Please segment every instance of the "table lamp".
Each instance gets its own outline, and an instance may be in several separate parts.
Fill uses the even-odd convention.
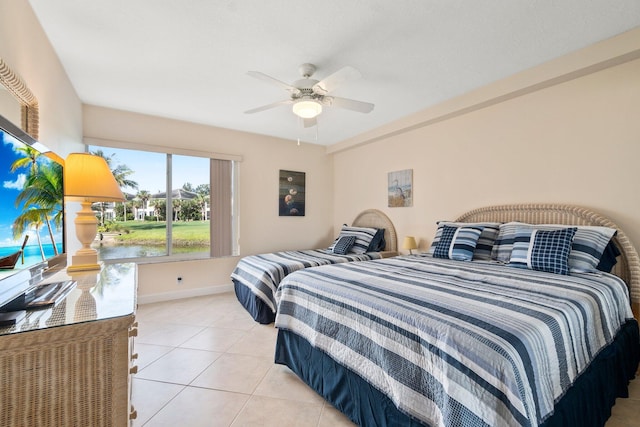
[[[100,269],[96,250],[90,247],[97,233],[98,220],[91,208],[92,202],[116,202],[125,200],[122,192],[104,158],[86,153],[71,153],[65,161],[64,174],[65,200],[70,201],[77,201],[81,203],[81,210],[76,213],[75,225],[76,235],[82,246],[72,257],[72,264],[66,268],[68,272],[93,270]]]
[[[417,249],[417,243],[415,237],[411,236],[407,236],[404,238],[403,245],[403,249],[407,249],[409,250],[411,255],[412,255],[412,251],[413,249]]]

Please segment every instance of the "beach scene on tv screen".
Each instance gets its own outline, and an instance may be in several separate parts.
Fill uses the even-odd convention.
[[[0,129],[0,277],[42,262],[63,252],[63,171],[61,166],[33,148]],[[14,260],[15,256],[26,241],[24,251]]]

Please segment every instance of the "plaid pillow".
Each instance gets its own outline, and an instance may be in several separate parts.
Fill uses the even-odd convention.
[[[558,274],[569,275],[569,254],[571,250],[571,245],[577,230],[575,227],[553,231],[549,231],[523,228],[517,230],[514,241],[511,255],[509,265]]]
[[[338,254],[343,254],[341,255],[347,254],[354,244],[356,240],[356,236],[350,235],[348,236],[343,236],[338,239],[333,248],[333,253]]]
[[[482,227],[454,227],[445,225],[442,230],[441,237],[433,252],[433,258],[446,258],[455,260],[466,261],[472,260],[476,246],[483,229]]]

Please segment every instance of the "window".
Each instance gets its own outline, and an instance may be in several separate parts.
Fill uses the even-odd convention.
[[[237,223],[234,210],[237,169],[237,161],[215,158],[211,156],[136,150],[98,146],[88,146],[89,152],[104,157],[109,165],[126,198],[123,203],[95,203],[93,207],[99,220],[98,235],[93,245],[102,260],[145,259],[162,257],[191,258],[217,257],[238,254],[235,239]]]

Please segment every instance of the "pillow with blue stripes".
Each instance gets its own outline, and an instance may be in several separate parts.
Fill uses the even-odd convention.
[[[508,265],[518,267],[564,275],[569,275],[569,256],[573,240],[577,230],[576,226],[553,231],[524,228],[521,228],[516,231],[513,248]]]
[[[360,254],[366,253],[378,230],[376,228],[358,227],[348,226],[344,224],[338,237],[328,249],[329,251],[333,251],[335,246],[341,237],[346,236],[355,236],[355,242],[350,250],[351,253]]]
[[[459,227],[482,227],[482,232],[477,242],[472,259],[475,260],[491,260],[492,249],[495,241],[499,233],[501,223],[497,222],[489,222],[467,223],[461,222],[439,221],[437,224],[437,229],[430,248],[427,252],[428,254],[432,254],[441,238],[444,226]]]
[[[456,227],[445,225],[442,230],[441,237],[434,250],[433,255],[434,258],[445,258],[462,261],[471,261],[474,255],[474,251],[483,229],[482,227]]]

